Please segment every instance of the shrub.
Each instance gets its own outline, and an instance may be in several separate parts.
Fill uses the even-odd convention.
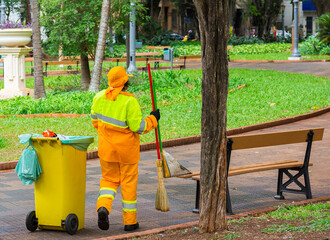
[[[329,46],[330,44],[330,13],[326,13],[319,17],[318,21],[322,26],[318,31],[318,38],[327,46]]]
[[[303,55],[319,55],[317,54],[324,55],[329,55],[330,53],[330,45],[327,46],[316,37],[312,36],[310,36],[302,43],[301,44],[299,50]]]
[[[264,43],[264,41],[259,39],[260,38],[255,37],[247,38],[243,36],[239,37],[235,36],[228,38],[228,45],[235,45],[233,46],[237,45],[250,44],[260,44]]]
[[[269,43],[267,44],[252,44],[235,46],[230,52],[232,54],[253,54],[272,53],[280,53],[284,51],[288,51],[290,48],[290,44],[274,43]]]
[[[66,92],[80,90],[81,84],[81,79],[80,75],[70,75],[66,76],[58,76],[51,78],[45,83],[45,87],[51,91],[58,92]]]
[[[162,34],[154,36],[151,40],[151,44],[154,45],[169,45],[171,41],[170,38],[171,31],[164,31]]]

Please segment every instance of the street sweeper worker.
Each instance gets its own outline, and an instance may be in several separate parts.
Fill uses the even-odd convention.
[[[128,77],[132,77],[132,75],[128,75],[123,67],[113,67],[107,75],[109,87],[105,90],[101,91],[94,96],[91,112],[91,118],[93,126],[97,129],[99,138],[98,153],[100,161],[102,176],[100,184],[99,196],[97,200],[98,225],[101,230],[109,230],[109,220],[108,216],[111,211],[112,203],[117,193],[118,186],[121,186],[124,229],[126,231],[136,230],[139,226],[136,213],[137,207],[137,191],[138,169],[138,163],[140,159],[140,150],[139,135],[147,133],[157,127],[160,116],[159,110],[151,112],[149,116],[143,119],[138,101],[131,93],[126,92],[128,85]]]

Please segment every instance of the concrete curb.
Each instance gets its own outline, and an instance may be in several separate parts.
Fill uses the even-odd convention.
[[[330,59],[313,59],[309,60],[230,60],[230,62],[243,63],[293,63],[310,62],[330,62]]]
[[[330,112],[330,106],[308,113],[291,117],[263,123],[246,126],[227,130],[227,134],[228,136],[240,134],[248,132],[277,126],[311,118]],[[186,137],[167,140],[162,141],[164,147],[169,147],[185,145],[200,142],[201,140],[201,135],[192,136]],[[18,161],[3,162],[0,162],[0,171],[14,169],[16,166]],[[150,143],[145,143],[140,145],[140,151],[146,151],[156,149],[156,145],[155,141]],[[98,158],[98,152],[99,151],[96,150],[87,152],[87,160],[95,159]],[[61,114],[64,115],[71,115],[69,114]],[[34,115],[39,115],[38,113]]]
[[[25,118],[34,118],[38,117],[43,118],[53,118],[57,117],[66,118],[70,118],[81,117],[88,116],[88,114],[71,114],[59,113],[57,114],[53,113],[49,113],[47,114],[35,114],[17,115],[0,115],[0,118],[14,117]]]
[[[95,239],[96,240],[114,240],[131,239],[137,237],[141,237],[153,234],[157,234],[170,230],[176,230],[194,227],[194,226],[198,226],[199,222],[200,221],[193,221],[195,222],[190,222],[182,224],[174,225],[166,227],[157,228],[140,232],[129,233],[129,234],[118,235],[106,237]],[[257,210],[253,210],[248,212],[244,212],[239,214],[227,216],[227,220],[231,220],[238,219],[244,217],[254,217],[258,216],[277,210],[278,206],[273,206],[275,207],[270,207],[265,209]],[[286,205],[291,206],[304,206],[310,204],[314,204],[316,203],[330,201],[330,196],[326,196],[328,197],[321,197],[314,199],[304,200],[306,201],[294,202]]]

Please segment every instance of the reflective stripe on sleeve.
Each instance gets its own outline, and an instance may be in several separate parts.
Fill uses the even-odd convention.
[[[123,211],[129,212],[133,212],[137,210],[137,201],[127,201],[123,200],[122,203]]]
[[[102,115],[103,114],[96,113],[96,117],[101,120],[107,123],[115,125],[121,127],[127,127],[127,123],[123,121],[118,120],[113,118]]]
[[[93,120],[97,120],[98,119],[96,115],[90,114],[92,115],[90,115]]]
[[[141,121],[139,130],[137,132],[138,134],[142,134],[144,132],[146,123],[144,119],[141,120],[143,121]]]
[[[108,197],[114,199],[116,194],[116,190],[111,188],[101,188],[99,192],[99,196],[98,199],[105,197]]]

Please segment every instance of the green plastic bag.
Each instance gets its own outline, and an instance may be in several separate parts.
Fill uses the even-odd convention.
[[[39,178],[42,171],[37,157],[37,153],[36,151],[31,144],[31,141],[29,141],[29,145],[24,149],[22,154],[15,169],[15,172],[17,172],[18,176],[25,186],[26,185],[31,184],[36,181]]]

